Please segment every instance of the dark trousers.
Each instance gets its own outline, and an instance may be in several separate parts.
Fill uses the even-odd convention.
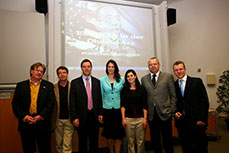
[[[79,144],[79,153],[87,153],[87,146],[89,146],[89,152],[92,153],[97,153],[98,151],[98,140],[99,128],[96,120],[95,119],[93,111],[88,111],[87,114],[87,122],[85,127],[81,127],[77,128]],[[87,145],[87,142],[89,142],[89,145]]]
[[[174,151],[172,141],[172,122],[170,117],[168,120],[164,121],[160,119],[155,108],[154,113],[154,117],[152,121],[149,121],[149,123],[151,139],[153,147],[154,153],[163,153],[163,147],[165,153],[174,153]],[[162,137],[162,141],[161,139]]]
[[[36,142],[39,150],[39,153],[51,153],[51,134],[50,130],[46,130],[31,126],[31,128],[26,128],[26,130],[24,130],[20,131],[21,137],[21,139],[23,150],[24,153],[35,153],[36,151]]]
[[[197,126],[193,128],[189,128],[188,125],[187,127],[184,121],[183,124],[178,124],[181,126],[177,126],[178,131],[182,148],[183,153],[207,153],[208,151],[208,142],[207,137],[205,132],[206,128],[205,126],[203,127],[195,125]]]

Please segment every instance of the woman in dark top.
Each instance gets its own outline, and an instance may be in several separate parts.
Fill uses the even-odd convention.
[[[133,70],[131,69],[126,72],[125,77],[125,83],[123,88],[121,92],[121,103],[122,123],[123,127],[125,128],[127,141],[128,143],[128,153],[135,153],[135,142],[137,145],[137,153],[145,153],[144,141],[145,139],[145,131],[147,124],[147,108],[148,110],[147,102],[147,98],[145,89],[141,86],[136,74],[137,73]]]

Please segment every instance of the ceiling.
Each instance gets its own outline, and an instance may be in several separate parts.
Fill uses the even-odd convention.
[[[182,0],[123,0],[126,1],[138,2],[143,3],[153,4],[157,4],[157,5],[163,2],[163,1],[167,1],[168,4],[176,1],[184,1]]]
[[[152,4],[159,4],[163,1],[166,1],[164,0],[126,0],[124,1],[129,1],[138,2]],[[168,1],[169,0],[167,0],[167,1]]]
[[[36,12],[35,9],[35,0],[18,0],[20,1],[16,0],[0,0],[0,10],[8,10],[15,11],[32,12]],[[144,3],[153,4],[159,4],[163,1],[167,1],[167,3],[178,1],[184,1],[182,0],[125,0],[123,1],[128,1]]]

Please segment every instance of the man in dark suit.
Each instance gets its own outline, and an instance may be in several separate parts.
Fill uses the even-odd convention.
[[[176,61],[173,65],[173,69],[174,73],[178,78],[175,84],[176,91],[177,95],[177,110],[175,114],[176,121],[176,125],[181,141],[183,153],[207,153],[208,151],[207,147],[208,143],[205,131],[207,127],[208,115],[209,104],[208,97],[205,87],[201,79],[192,77],[186,75],[186,71],[185,64],[181,61]]]
[[[91,61],[87,59],[84,59],[81,63],[81,68],[83,75],[73,80],[72,80],[71,84],[70,97],[70,105],[71,119],[73,124],[76,128],[78,133],[79,147],[79,152],[82,153],[87,153],[87,139],[89,139],[89,151],[94,153],[98,152],[98,142],[99,126],[99,122],[102,122],[103,118],[102,113],[102,101],[100,85],[100,81],[91,75],[92,65]]]
[[[164,152],[167,153],[173,153],[174,151],[172,143],[172,126],[171,117],[174,112],[176,108],[176,96],[174,84],[174,80],[172,75],[168,73],[162,72],[158,69],[160,69],[160,64],[158,58],[154,57],[153,57],[149,59],[148,63],[148,67],[150,71],[150,73],[144,76],[141,80],[142,84],[146,90],[147,91],[148,111],[148,118],[150,130],[152,144],[153,146],[154,153],[162,153],[164,147]],[[161,138],[162,136],[162,140],[163,146],[161,143]]]
[[[36,141],[38,146],[40,153],[51,153],[51,131],[50,129],[51,123],[50,119],[55,100],[54,92],[53,88],[53,84],[49,82],[42,79],[46,69],[44,65],[40,63],[36,63],[31,66],[30,70],[30,74],[31,78],[27,80],[18,83],[16,87],[12,103],[13,111],[18,119],[19,123],[18,129],[20,132],[23,149],[24,153],[36,153]]]

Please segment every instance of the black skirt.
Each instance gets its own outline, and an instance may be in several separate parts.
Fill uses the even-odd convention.
[[[124,129],[122,125],[122,122],[121,109],[104,109],[103,122],[104,120],[104,128],[101,135],[107,138],[108,139],[123,139],[125,137],[125,133]]]

